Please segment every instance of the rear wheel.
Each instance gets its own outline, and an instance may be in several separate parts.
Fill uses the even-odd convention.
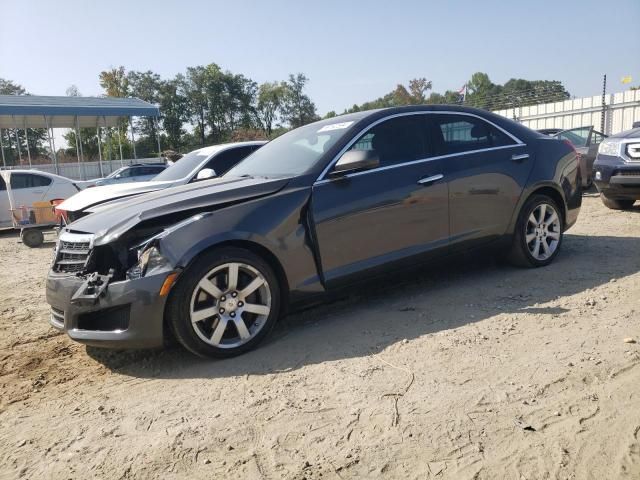
[[[523,267],[539,267],[547,265],[552,262],[558,253],[562,242],[564,226],[561,210],[553,199],[547,195],[540,194],[530,197],[522,208],[517,222],[512,245],[508,258],[512,264]]]
[[[617,210],[621,210],[630,209],[636,201],[633,199],[612,199],[608,197],[602,192],[600,196],[602,202],[607,208]]]
[[[205,254],[197,259],[182,275],[171,295],[167,309],[168,321],[177,339],[186,349],[200,356],[224,358],[241,354],[255,347],[269,332],[277,320],[280,307],[280,288],[276,277],[271,268],[262,258],[247,250],[236,248],[223,248]]]

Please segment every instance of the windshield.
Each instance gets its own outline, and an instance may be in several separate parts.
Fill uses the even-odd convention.
[[[295,129],[275,139],[259,149],[226,173],[224,176],[238,177],[243,176],[253,176],[276,177],[299,175],[309,170],[320,159],[323,154],[337,142],[354,122],[340,122],[336,119],[332,123],[326,122],[312,124]]]
[[[128,167],[122,167],[116,170],[106,177],[107,178],[114,178]]]
[[[178,160],[172,165],[153,178],[153,181],[177,181],[195,173],[195,169],[212,154],[212,152],[204,153],[198,150],[189,153]]]

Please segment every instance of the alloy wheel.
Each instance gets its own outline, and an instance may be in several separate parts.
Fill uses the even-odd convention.
[[[255,267],[242,263],[232,262],[217,266],[202,277],[194,289],[190,304],[190,318],[192,327],[199,338],[208,344],[218,348],[234,348],[252,340],[264,326],[271,311],[271,290],[267,280]]]
[[[543,261],[549,259],[557,249],[560,241],[561,233],[561,223],[557,211],[551,204],[545,203],[540,203],[532,211],[526,223],[525,240],[528,249],[533,258],[539,261]]]

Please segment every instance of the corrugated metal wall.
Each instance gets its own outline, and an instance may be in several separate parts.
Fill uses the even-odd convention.
[[[569,129],[578,127],[591,126],[600,132],[601,126],[602,104],[602,95],[580,98],[557,102],[497,111],[495,113],[510,118],[514,118],[532,129],[555,128]],[[640,121],[640,90],[629,91],[605,95],[605,124],[604,133],[610,135],[632,128],[633,122]]]

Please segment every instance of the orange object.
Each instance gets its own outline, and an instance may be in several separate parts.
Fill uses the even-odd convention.
[[[178,272],[173,272],[168,275],[165,280],[160,290],[159,295],[160,296],[162,297],[168,295],[169,292],[174,283],[178,276]]]
[[[52,223],[56,222],[56,216],[50,202],[46,201],[42,201],[38,202],[33,202],[33,209],[35,217],[35,224],[43,224]]]

